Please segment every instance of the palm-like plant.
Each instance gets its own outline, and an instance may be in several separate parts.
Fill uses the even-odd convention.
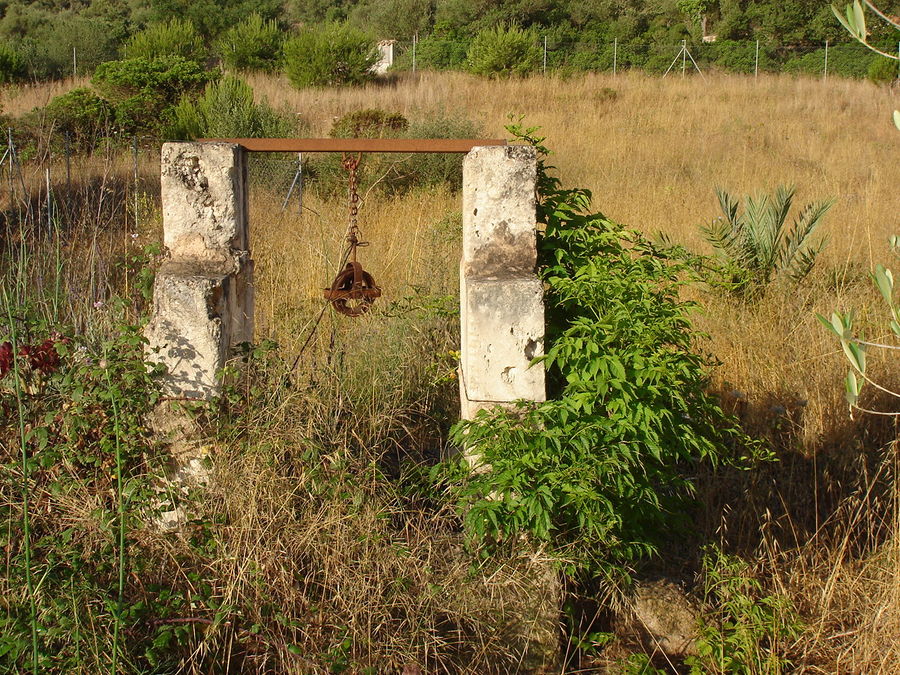
[[[720,188],[716,191],[724,217],[720,217],[708,226],[700,227],[704,237],[725,259],[721,269],[726,277],[727,286],[739,295],[750,296],[757,294],[779,277],[786,277],[797,283],[808,275],[826,242],[826,238],[813,236],[822,219],[835,201],[829,200],[806,205],[789,227],[787,221],[795,193],[794,187],[778,186],[773,196],[746,197],[743,212],[739,213],[739,201]]]

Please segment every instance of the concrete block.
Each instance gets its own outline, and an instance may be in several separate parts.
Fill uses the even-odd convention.
[[[168,367],[161,381],[166,395],[209,400],[221,394],[220,372],[230,355],[231,346],[252,338],[252,307],[248,307],[248,295],[252,304],[252,293],[247,282],[251,266],[234,274],[227,274],[207,265],[169,260],[158,271],[154,287],[154,313],[145,331],[148,341],[148,358]]]
[[[247,173],[246,154],[240,146],[226,143],[165,143],[162,148],[161,161],[161,191],[163,211],[164,243],[173,258],[191,258],[228,263],[230,250],[245,251],[248,247],[247,216]]]
[[[467,278],[501,279],[533,274],[536,262],[536,156],[534,148],[527,146],[490,146],[475,148],[465,156],[463,167],[463,273]]]
[[[546,401],[545,382],[545,370],[543,364],[530,365],[533,358],[543,355],[544,319],[542,282],[533,275],[525,279],[484,280],[461,277],[461,343],[460,376],[463,417],[468,418],[482,408],[523,399],[535,401]]]

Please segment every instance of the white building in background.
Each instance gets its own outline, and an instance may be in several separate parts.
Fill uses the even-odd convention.
[[[397,40],[383,40],[378,43],[379,60],[369,69],[376,75],[384,75],[393,64],[394,60],[394,46]]]

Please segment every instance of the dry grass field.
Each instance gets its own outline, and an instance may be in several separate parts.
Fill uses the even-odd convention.
[[[900,504],[892,418],[849,416],[841,387],[846,366],[837,343],[822,329],[814,314],[855,307],[870,336],[886,339],[886,314],[866,275],[875,263],[891,261],[887,238],[900,230],[900,133],[891,125],[890,112],[900,106],[899,92],[858,81],[715,74],[663,80],[634,72],[493,82],[457,73],[421,73],[355,89],[296,91],[283,78],[259,75],[247,77],[258,97],[299,117],[307,136],[325,136],[336,118],[355,109],[374,108],[400,112],[413,122],[437,116],[476,121],[487,137],[505,137],[510,117],[540,127],[564,185],[591,188],[597,208],[613,219],[654,236],[658,231],[696,251],[710,253],[697,228],[720,215],[714,191],[718,186],[737,196],[772,191],[779,183],[797,186],[797,206],[830,197],[836,200],[822,227],[828,241],[812,274],[799,285],[777,285],[751,304],[694,284],[684,291],[702,305],[694,323],[708,338],[697,343],[714,361],[711,386],[753,435],[770,440],[781,460],[755,476],[699,485],[706,509],[696,517],[701,530],[752,561],[768,585],[793,600],[804,621],[801,637],[785,651],[801,673],[892,673],[900,671]],[[424,287],[431,295],[454,296],[460,195],[440,188],[389,198],[374,193],[363,201],[359,225],[371,246],[360,255],[386,293],[379,306],[393,309],[337,331],[327,318],[300,369],[333,368],[323,356],[337,339],[358,362],[354,390],[371,392],[362,438],[379,440],[392,423],[413,426],[421,377],[408,366],[430,349],[453,349],[453,335],[410,334],[397,309]],[[275,337],[290,355],[300,349],[317,314],[322,290],[337,266],[347,216],[342,200],[307,194],[303,215],[280,210],[282,194],[265,190],[266,170],[255,169],[260,186],[251,195],[251,226],[257,266],[258,337]],[[249,525],[233,540],[235,560],[265,561],[266,526],[285,528],[282,516],[271,515],[281,497],[276,483],[256,480],[266,473],[246,464],[224,474],[215,507],[239,514]],[[0,102],[6,114],[20,114],[62,90],[55,86],[0,91]],[[271,443],[282,450],[301,424],[291,417],[316,406],[294,401],[270,412],[285,424]],[[872,375],[891,389],[900,383],[897,360],[873,358]],[[338,579],[348,572],[334,561],[355,544],[335,534],[335,553],[323,565]],[[278,536],[278,545],[291,552],[315,535],[307,528]],[[346,599],[356,633],[380,634],[366,625],[359,599]],[[395,559],[387,556],[361,594],[388,582]],[[135,228],[144,236],[159,234],[159,210],[149,209]],[[862,404],[900,411],[900,402],[868,389]],[[381,420],[383,397],[410,403],[397,419]],[[228,585],[228,593],[260,593],[244,578]],[[432,546],[419,542],[417,564],[433,564]],[[485,582],[478,597],[500,597],[501,590]],[[347,512],[327,513],[330,533]],[[141,171],[153,175],[152,156]],[[237,447],[222,452],[234,460]]]

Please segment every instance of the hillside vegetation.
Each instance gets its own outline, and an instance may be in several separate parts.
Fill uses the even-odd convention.
[[[619,67],[639,67],[660,72],[670,65],[684,39],[704,65],[751,73],[757,65],[764,70],[822,73],[825,42],[830,42],[830,71],[848,76],[866,76],[878,59],[851,41],[834,20],[828,4],[818,0],[748,2],[741,0],[646,0],[631,2],[556,0],[463,2],[459,0],[354,0],[339,1],[301,0],[246,2],[167,0],[79,0],[75,2],[8,0],[0,4],[0,81],[19,79],[46,79],[90,73],[102,62],[146,55],[144,31],[158,31],[170,21],[183,22],[197,31],[197,58],[209,57],[240,68],[278,67],[281,41],[296,29],[326,30],[325,24],[345,23],[366,33],[370,44],[379,39],[398,39],[399,69],[412,68],[412,43],[415,38],[419,68],[464,69],[474,66],[467,53],[478,35],[499,26],[520,26],[537,56],[528,62],[528,70],[543,67],[539,49],[547,47],[549,68],[572,71],[612,69],[615,57]],[[897,47],[890,30],[875,25],[869,40],[893,54]],[[900,14],[897,2],[884,2],[881,7],[887,14]],[[703,37],[713,35],[716,42],[704,43]]]

